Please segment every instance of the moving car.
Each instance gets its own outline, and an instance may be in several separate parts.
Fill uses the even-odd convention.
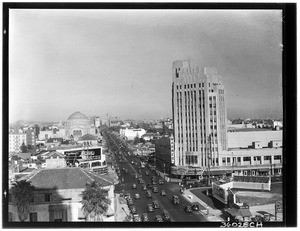
[[[146,171],[145,174],[147,176],[149,176],[149,171]]]
[[[186,205],[185,208],[185,212],[190,213],[192,212],[191,206]]]
[[[142,186],[142,190],[145,191],[147,190],[147,186],[145,184]]]
[[[135,194],[134,197],[136,199],[140,199],[140,195],[139,194]]]
[[[155,221],[159,222],[163,222],[163,220],[161,216],[162,215],[156,215],[155,217]]]
[[[158,189],[155,185],[153,188],[153,192],[156,193],[158,192]]]
[[[155,200],[154,202],[153,200],[153,205],[154,209],[159,209],[160,207],[159,202]]]
[[[152,196],[151,192],[149,191],[146,192],[146,197],[149,198],[153,197]]]
[[[142,221],[144,222],[148,222],[149,220],[148,215],[149,214],[146,213],[142,214]]]
[[[152,204],[148,204],[147,207],[147,211],[150,212],[154,212],[154,210]]]
[[[162,196],[166,196],[166,194],[165,190],[161,190],[160,196],[161,195]]]
[[[163,180],[159,180],[158,183],[159,184],[161,185],[164,184]]]
[[[177,195],[173,195],[172,199],[172,203],[175,204],[179,204],[179,199]]]
[[[165,209],[162,214],[162,217],[164,221],[171,221],[171,219],[169,214]]]
[[[133,184],[132,187],[134,189],[138,188],[137,187],[136,184]]]

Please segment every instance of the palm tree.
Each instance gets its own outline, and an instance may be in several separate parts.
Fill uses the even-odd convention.
[[[12,201],[16,204],[17,208],[18,216],[20,221],[23,222],[28,218],[29,212],[29,206],[30,200],[33,195],[33,190],[34,192],[35,187],[31,185],[31,183],[25,180],[21,180],[13,183],[13,185],[11,189]]]
[[[103,214],[107,213],[108,207],[111,203],[111,201],[108,197],[108,190],[103,189],[100,183],[94,181],[90,183],[85,184],[87,185],[86,186],[85,190],[81,193],[82,199],[82,208],[84,213],[88,220],[91,220],[92,216],[94,219],[94,221],[99,221],[99,220],[103,221]]]

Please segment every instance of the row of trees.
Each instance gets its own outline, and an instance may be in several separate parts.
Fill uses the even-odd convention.
[[[100,183],[94,181],[86,184],[86,189],[81,193],[82,199],[82,209],[88,221],[103,221],[103,215],[105,215],[111,202],[111,201],[108,197],[108,191],[104,189]],[[12,187],[10,191],[10,195],[13,201],[17,208],[18,217],[21,222],[23,222],[28,219],[29,213],[29,207],[30,201],[33,196],[34,191],[35,187],[31,185],[31,183],[25,180],[14,182]]]

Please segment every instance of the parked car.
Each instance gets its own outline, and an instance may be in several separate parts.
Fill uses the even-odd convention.
[[[128,198],[131,198],[131,194],[130,193],[126,193],[125,195],[125,199],[128,200]]]
[[[154,208],[153,208],[152,204],[148,204],[147,207],[147,211],[150,212],[154,212]]]
[[[155,221],[158,222],[163,222],[163,220],[161,216],[162,215],[156,215],[155,217]]]
[[[161,185],[164,184],[163,180],[159,180],[158,183],[159,184]]]
[[[147,186],[145,184],[142,186],[142,190],[145,191],[147,190]]]
[[[153,200],[153,205],[154,209],[159,209],[160,207],[159,202],[155,200],[154,202]]]
[[[185,212],[190,213],[192,212],[191,206],[186,205],[185,208]]]
[[[200,209],[198,204],[193,204],[191,208],[193,209],[191,210],[197,211],[201,210]]]
[[[141,222],[141,219],[139,215],[137,214],[133,214],[133,222]]]
[[[148,215],[149,214],[146,213],[142,214],[142,221],[144,222],[148,222],[149,220]]]
[[[146,171],[145,174],[147,176],[149,176],[149,171]]]
[[[138,188],[137,187],[136,184],[133,184],[132,187],[134,189]]]
[[[133,205],[129,207],[129,209],[132,214],[136,214],[137,212],[137,210],[136,206]]]
[[[149,182],[147,185],[147,188],[152,188],[152,186]]]
[[[129,206],[133,205],[133,201],[132,198],[129,198],[127,201],[127,205]]]
[[[171,219],[169,214],[165,209],[162,214],[162,217],[164,221],[171,221]]]
[[[135,194],[134,197],[136,199],[140,199],[140,195],[139,194]]]

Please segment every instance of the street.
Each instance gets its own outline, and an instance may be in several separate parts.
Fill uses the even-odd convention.
[[[148,213],[149,221],[155,221],[155,215],[162,215],[164,210],[168,212],[172,221],[185,222],[197,222],[206,221],[206,218],[198,211],[185,212],[185,206],[190,205],[189,202],[184,199],[180,193],[180,186],[176,183],[165,182],[162,184],[158,184],[159,179],[160,180],[164,181],[163,177],[156,175],[154,170],[149,167],[142,168],[140,159],[129,152],[126,142],[121,140],[115,135],[108,133],[106,137],[107,144],[110,150],[113,150],[115,164],[115,168],[119,169],[119,179],[120,183],[116,186],[115,193],[130,193],[133,199],[133,203],[136,207],[137,211],[140,217],[143,213]],[[151,192],[153,198],[146,198],[146,190],[142,190],[143,183],[139,183],[138,179],[142,178],[146,185],[151,183],[152,176],[156,178],[156,185],[158,189],[158,192],[154,193],[150,187],[146,189]],[[152,204],[154,200],[158,201],[160,208],[156,209],[152,212],[147,212],[147,204]],[[172,195],[178,195],[180,204],[172,204]],[[134,196],[135,194],[139,194],[140,198],[135,200]],[[165,197],[160,194],[163,189],[166,193]],[[135,179],[136,174],[142,176]],[[136,185],[136,189],[132,188],[134,183]],[[145,175],[146,171],[148,171],[150,175]],[[127,173],[122,169],[127,169]]]

